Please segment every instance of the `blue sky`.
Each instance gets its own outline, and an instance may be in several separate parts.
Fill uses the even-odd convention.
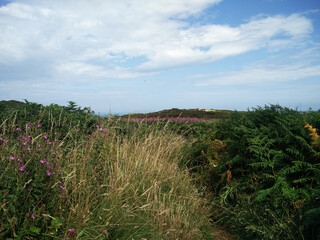
[[[82,107],[89,106],[97,113],[121,113],[148,112],[173,108],[204,108],[240,110],[267,104],[275,104],[305,110],[310,107],[316,110],[320,108],[320,0],[156,0],[124,0],[120,1],[98,0],[58,0],[52,1],[34,0],[0,1],[0,100],[24,100],[33,101],[47,105],[51,103],[66,105],[68,101],[74,101]]]

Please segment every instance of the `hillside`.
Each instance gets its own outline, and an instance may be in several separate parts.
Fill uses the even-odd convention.
[[[159,111],[145,114],[139,113],[127,115],[123,115],[122,117],[126,118],[130,117],[131,118],[151,118],[155,117],[164,118],[179,118],[177,117],[186,118],[192,118],[213,119],[219,119],[224,118],[230,115],[230,114],[235,111],[228,110],[224,110],[204,109],[185,109],[171,108],[173,109],[163,110]]]

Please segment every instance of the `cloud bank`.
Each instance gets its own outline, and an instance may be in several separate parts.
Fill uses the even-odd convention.
[[[174,0],[150,1],[146,0],[118,1],[94,0],[95,1],[57,0],[53,1],[26,0],[15,1],[0,8],[0,67],[7,68],[18,66],[34,67],[39,69],[39,76],[57,78],[89,79],[130,78],[156,73],[164,69],[215,61],[228,57],[264,48],[268,49],[279,49],[307,40],[313,29],[310,19],[298,14],[269,16],[254,18],[236,28],[225,25],[210,24],[199,26],[187,22],[190,16],[196,16],[210,6],[216,6],[222,0]]]

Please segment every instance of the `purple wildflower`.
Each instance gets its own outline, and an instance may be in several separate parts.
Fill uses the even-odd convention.
[[[72,236],[75,232],[75,229],[73,228],[69,229],[70,236],[71,234]]]
[[[23,171],[25,166],[26,165],[22,165],[19,169],[19,171]]]
[[[64,190],[66,189],[64,187],[60,185],[60,187],[63,191]]]
[[[35,217],[32,213],[31,218],[32,219],[33,219],[34,221]]]
[[[22,144],[23,145],[25,146],[26,144],[25,140]]]
[[[14,157],[12,156],[10,156],[10,160],[14,160]]]
[[[21,132],[21,128],[18,127],[16,130]]]
[[[46,174],[48,177],[51,176],[51,174],[48,170]]]
[[[44,164],[45,161],[44,160],[40,160],[40,163],[43,164]]]

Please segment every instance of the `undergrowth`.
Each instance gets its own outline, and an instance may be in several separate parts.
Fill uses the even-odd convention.
[[[73,106],[69,109],[53,106],[48,109],[27,102],[26,112],[12,111],[8,117],[2,119],[0,130],[0,239],[149,239],[211,239],[208,204],[193,184],[188,172],[178,167],[185,139],[173,132],[165,126],[160,129],[151,125],[136,128],[128,134],[119,134],[120,123],[111,119],[95,118]],[[80,111],[80,117],[73,112]],[[58,111],[52,111],[56,107]]]
[[[213,195],[213,219],[216,223],[225,225],[241,239],[247,238],[252,239],[320,239],[320,155],[318,130],[320,117],[320,112],[309,112],[303,113],[276,105],[258,107],[246,113],[233,113],[228,120],[218,122],[210,135],[195,142],[192,147],[188,149],[188,155],[183,163],[189,167],[200,182],[205,184],[210,188]]]

